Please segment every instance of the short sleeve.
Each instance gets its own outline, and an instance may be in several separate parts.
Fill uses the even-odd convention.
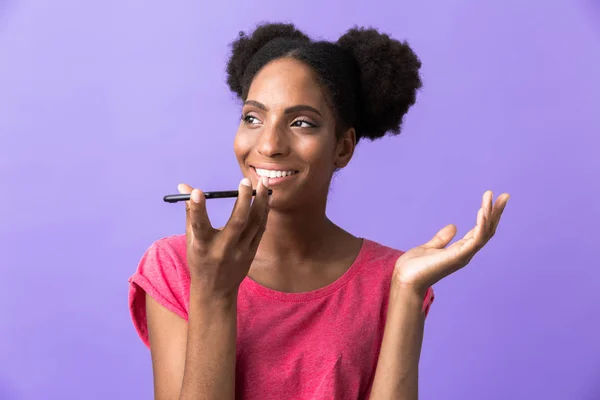
[[[140,261],[136,271],[129,279],[129,307],[134,326],[139,336],[145,345],[149,347],[146,307],[146,293],[164,307],[174,313],[187,320],[188,299],[189,287],[189,274],[183,257],[179,256],[172,247],[158,241],[147,249]]]
[[[429,287],[425,295],[422,310],[424,314],[426,318],[428,314],[432,303],[433,303],[434,299],[434,292],[432,287]]]

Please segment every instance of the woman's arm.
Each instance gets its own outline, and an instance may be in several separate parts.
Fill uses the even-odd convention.
[[[418,371],[421,348],[423,337],[425,315],[422,311],[423,297],[410,288],[392,284],[383,339],[370,398],[372,400],[418,400]]]
[[[213,228],[207,214],[205,195],[199,190],[186,185],[179,185],[180,194],[190,194],[190,201],[186,201],[186,255],[191,281],[187,324],[177,319],[153,301],[147,303],[147,315],[155,381],[155,399],[160,400],[233,400],[235,396],[235,377],[237,318],[237,299],[239,287],[249,270],[266,226],[269,204],[268,178],[262,178],[254,196],[251,181],[245,178],[240,182],[238,196],[231,216],[224,228],[220,229]]]
[[[218,298],[202,296],[192,283],[190,294],[190,301],[188,322],[167,310],[147,295],[147,316],[154,377],[155,400],[216,399],[220,400],[235,399],[235,367],[237,311],[237,298]]]
[[[475,255],[494,235],[500,219],[509,198],[508,194],[501,194],[493,205],[493,192],[487,190],[483,195],[481,207],[477,214],[476,226],[461,239],[449,246],[456,233],[457,228],[453,225],[445,226],[429,241],[402,254],[395,263],[391,287],[388,311],[383,340],[373,385],[371,399],[376,400],[414,400],[418,399],[418,367],[423,336],[424,318],[422,311],[423,299],[427,289],[442,279],[466,266]]]

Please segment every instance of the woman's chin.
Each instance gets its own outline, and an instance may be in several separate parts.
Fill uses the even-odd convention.
[[[286,193],[283,191],[278,191],[274,188],[271,196],[269,205],[270,211],[290,211],[295,209],[298,205],[291,193]]]

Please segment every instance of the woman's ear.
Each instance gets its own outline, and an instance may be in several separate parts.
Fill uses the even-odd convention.
[[[340,169],[345,167],[350,161],[353,155],[356,144],[356,133],[354,128],[348,128],[340,137],[337,142],[336,152],[334,161],[334,165],[336,169]]]

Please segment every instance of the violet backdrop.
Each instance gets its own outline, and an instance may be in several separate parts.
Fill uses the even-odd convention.
[[[241,178],[231,148],[240,110],[224,81],[228,43],[260,21],[290,21],[313,36],[334,40],[354,25],[372,25],[400,39],[407,39],[423,61],[424,86],[398,137],[360,144],[353,162],[335,180],[329,208],[330,217],[354,233],[404,250],[424,242],[446,223],[456,223],[462,236],[474,223],[482,192],[488,189],[513,195],[496,236],[468,268],[435,285],[437,297],[427,321],[421,368],[421,398],[425,400],[509,400],[513,399],[600,400],[600,262],[598,257],[600,133],[600,3],[596,1],[502,1],[320,1],[286,2],[275,0],[225,2],[132,0],[78,1],[74,0],[34,1],[0,0],[0,299],[3,305],[0,329],[0,400],[150,399],[153,391],[149,353],[136,336],[127,309],[127,280],[146,248],[157,238],[183,232],[183,206],[166,204],[160,199],[182,181],[210,190],[234,188]],[[215,223],[224,223],[234,201],[210,201],[210,213]]]

